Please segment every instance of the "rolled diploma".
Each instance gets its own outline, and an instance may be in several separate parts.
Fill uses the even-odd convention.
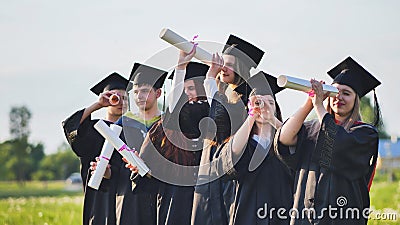
[[[308,80],[303,79],[289,76],[285,75],[280,75],[277,79],[277,86],[297,90],[305,92],[308,92],[312,90],[311,86],[311,82]],[[323,91],[326,92],[330,91],[330,97],[332,97],[336,96],[338,92],[337,88],[331,85],[329,85],[323,84]]]
[[[181,36],[169,29],[165,28],[163,29],[162,29],[159,36],[160,38],[181,50],[187,53],[189,53],[193,48],[194,44],[190,42]],[[194,56],[194,57],[205,63],[209,63],[212,62],[212,54],[203,49],[198,46],[197,45],[196,52]]]
[[[94,126],[94,127],[105,139],[109,141],[120,154],[128,160],[128,162],[137,167],[139,171],[139,173],[142,177],[147,174],[150,170],[144,162],[138,156],[134,154],[134,150],[132,150],[113,132],[112,132],[111,128],[109,128],[103,120],[99,120]]]
[[[88,183],[88,186],[94,189],[98,190],[105,172],[107,166],[112,155],[114,148],[114,146],[106,139],[103,145],[103,147],[99,157],[100,161],[97,162],[97,164],[96,169],[94,173],[91,177]],[[115,124],[111,124],[110,126],[112,131],[118,136],[119,136],[122,130],[122,127]]]

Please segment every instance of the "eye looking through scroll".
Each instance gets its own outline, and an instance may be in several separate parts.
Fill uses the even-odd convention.
[[[257,94],[257,90],[255,87],[250,94],[250,96],[256,96],[256,99],[254,103],[254,106],[260,108],[260,109],[264,107],[265,105],[263,104],[265,104],[262,98],[258,95]]]
[[[109,98],[109,103],[112,105],[118,105],[120,100],[120,96],[117,94],[112,94]]]

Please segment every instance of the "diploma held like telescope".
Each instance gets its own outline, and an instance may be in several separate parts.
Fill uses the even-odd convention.
[[[280,75],[277,79],[277,86],[296,90],[301,91],[308,93],[312,90],[311,86],[311,82],[308,80],[303,79],[289,76],[285,75]],[[338,93],[338,89],[335,87],[331,85],[323,84],[323,91],[326,92],[330,92],[329,96],[332,97],[336,96]]]
[[[190,53],[193,48],[195,44],[189,41],[178,34],[169,29],[165,28],[163,29],[162,29],[159,36],[160,38],[181,50],[187,53]],[[205,50],[198,46],[196,48],[196,52],[194,56],[196,58],[204,63],[209,64],[212,62],[212,54],[211,54]]]
[[[149,173],[150,173],[150,169],[147,166],[143,161],[143,160],[136,155],[134,149],[130,149],[119,137],[115,132],[113,132],[111,128],[107,126],[107,125],[103,120],[99,120],[94,126],[94,127],[107,141],[111,143],[116,150],[125,158],[129,161],[128,162],[137,167],[139,175],[143,177],[144,176]]]

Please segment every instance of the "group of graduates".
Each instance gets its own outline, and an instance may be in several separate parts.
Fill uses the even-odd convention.
[[[92,92],[99,96],[95,103],[74,113],[62,123],[65,135],[74,152],[80,159],[84,191],[83,224],[122,225],[130,224],[213,225],[238,224],[367,224],[368,219],[363,213],[370,205],[369,190],[373,177],[378,152],[378,133],[376,128],[380,118],[375,89],[380,83],[376,78],[349,56],[328,72],[339,94],[331,98],[323,89],[322,81],[310,80],[312,87],[305,101],[293,115],[284,121],[275,95],[284,89],[277,85],[277,78],[262,71],[250,76],[250,68],[257,68],[264,54],[260,48],[234,35],[230,35],[221,54],[215,53],[209,65],[193,61],[196,50],[196,44],[190,53],[180,51],[177,65],[172,73],[147,65],[135,62],[129,80],[114,72],[91,88]],[[114,150],[98,191],[86,185],[95,169],[105,139],[92,127],[99,119],[91,119],[92,112],[107,107],[104,121],[109,125],[113,123],[122,126],[121,138],[151,168],[147,176],[139,176],[137,167],[130,163]],[[373,125],[362,122],[360,114],[360,98],[374,89],[376,120]],[[171,82],[171,90],[167,98],[167,109],[163,113],[159,108],[157,100],[162,96],[162,89],[167,77]],[[329,211],[330,207],[344,211],[357,209],[359,213],[355,215],[343,214],[334,216]],[[109,100],[112,95],[117,95],[121,98],[118,104],[113,105]],[[312,109],[316,113],[317,119],[305,121]],[[137,113],[127,108],[130,104],[137,105]],[[345,199],[345,205],[337,199]]]

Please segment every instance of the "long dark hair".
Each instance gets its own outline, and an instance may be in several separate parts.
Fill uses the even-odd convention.
[[[233,84],[238,86],[244,82],[249,78],[250,78],[250,70],[251,68],[242,61],[239,57],[235,56],[234,52],[236,52],[240,51],[235,46],[237,45],[233,45],[229,47],[223,52],[223,55],[230,55],[235,57],[235,62],[233,66],[233,70],[235,74]],[[219,79],[219,76],[217,76],[217,79]],[[224,90],[219,90],[222,91],[226,91]]]
[[[349,131],[352,126],[358,121],[361,121],[360,106],[360,99],[358,95],[356,94],[353,108],[351,114],[342,122],[341,126],[343,126],[346,131]],[[331,107],[329,102],[326,107],[327,112],[334,116],[334,112]]]
[[[349,131],[350,129],[354,124],[355,123],[359,121],[361,122],[362,118],[360,110],[360,106],[361,102],[360,98],[357,93],[356,95],[354,105],[350,116],[344,121],[343,121],[341,125],[343,126],[346,131]],[[382,125],[382,121],[379,103],[374,88],[374,120],[372,124],[374,126],[378,128]],[[334,115],[334,113],[329,103],[326,108],[327,112],[333,115]]]
[[[185,150],[183,149],[189,149],[189,144],[186,138],[182,132],[171,129],[163,128],[163,118],[155,124],[151,128],[148,133],[149,139],[143,143],[143,146],[147,145],[152,144],[162,156],[170,161],[180,165],[189,166],[194,166],[193,163],[197,161],[194,157],[198,157],[191,151]],[[174,143],[170,142],[170,138],[173,138]]]

